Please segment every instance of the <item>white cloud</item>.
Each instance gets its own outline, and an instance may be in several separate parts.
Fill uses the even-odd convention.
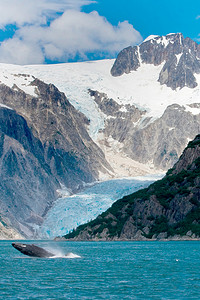
[[[55,14],[59,12],[63,12],[68,9],[80,9],[81,6],[90,4],[95,1],[89,0],[32,0],[0,0],[0,29],[9,24],[16,24],[17,26],[21,26],[25,24],[46,24],[47,18],[50,17],[55,16]]]
[[[18,38],[14,37],[13,39],[10,39],[3,42],[0,47],[0,62],[6,63],[23,64],[39,64],[44,62],[44,55],[41,49],[38,44],[30,43],[26,41],[22,41]]]
[[[41,63],[46,60],[59,61],[67,61],[77,56],[86,60],[88,54],[94,53],[94,56],[100,56],[102,52],[104,56],[110,57],[114,55],[123,48],[130,45],[134,45],[142,41],[140,33],[135,30],[132,25],[126,21],[122,22],[115,26],[108,22],[106,18],[101,16],[95,11],[88,13],[84,13],[79,10],[82,5],[90,3],[94,1],[76,0],[60,1],[58,5],[57,1],[38,0],[29,0],[33,9],[31,15],[30,7],[26,6],[23,11],[27,11],[27,15],[22,14],[18,14],[18,20],[15,15],[15,23],[19,25],[14,37],[1,43],[0,48],[0,62],[14,63],[19,64],[26,64]],[[63,14],[55,16],[48,26],[46,20],[51,14],[62,10],[66,10]],[[28,0],[9,0],[16,4],[19,1],[26,3]],[[0,13],[0,24],[5,25],[6,21],[2,21]],[[10,20],[14,18],[14,14],[10,13]],[[0,11],[1,13],[1,5],[4,1],[0,0]],[[37,8],[35,8],[34,3],[37,3]]]

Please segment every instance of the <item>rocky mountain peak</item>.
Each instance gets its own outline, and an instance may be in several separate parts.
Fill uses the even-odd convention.
[[[160,72],[158,80],[161,85],[165,84],[174,90],[177,88],[182,88],[186,86],[190,88],[195,88],[197,85],[195,73],[200,74],[200,46],[190,38],[184,38],[180,32],[176,34],[169,34],[165,36],[151,36],[145,40],[142,44],[138,46],[125,48],[119,53],[111,70],[112,76],[120,76],[126,73],[130,73],[131,71],[135,71],[143,64],[152,64],[156,66],[163,64],[163,66]]]

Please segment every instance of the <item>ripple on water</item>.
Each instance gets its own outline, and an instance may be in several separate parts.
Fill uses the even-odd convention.
[[[0,242],[0,255],[1,261],[0,270],[1,274],[0,281],[0,298],[3,299],[200,299],[200,242],[125,242],[105,243],[101,242],[95,243],[64,242],[60,243],[51,242],[49,246],[59,248],[62,253],[76,254],[81,257],[75,259],[53,258],[48,259],[38,258],[29,258],[17,253],[12,247],[10,242]],[[40,246],[45,246],[50,243],[44,242],[40,242]]]

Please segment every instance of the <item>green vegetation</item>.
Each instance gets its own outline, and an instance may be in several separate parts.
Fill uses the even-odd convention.
[[[156,236],[160,233],[167,233],[167,237],[177,235],[183,236],[187,234],[190,231],[197,236],[200,236],[200,208],[196,208],[198,209],[194,209],[186,215],[186,217],[181,221],[174,225],[169,225],[166,216],[161,216],[156,218],[154,223],[150,230],[149,234],[144,234],[145,237],[151,239],[155,234]]]
[[[73,238],[86,229],[88,233],[93,236],[99,236],[105,228],[107,231],[107,235],[109,238],[120,237],[123,227],[127,220],[131,217],[137,228],[142,230],[146,226],[150,227],[149,234],[144,234],[144,236],[151,239],[154,235],[156,236],[162,232],[166,232],[168,237],[176,234],[181,236],[190,231],[200,237],[200,193],[198,184],[200,176],[200,156],[190,165],[177,174],[176,171],[176,166],[168,171],[165,177],[161,180],[159,180],[152,184],[147,188],[140,190],[117,201],[105,212],[96,219],[84,225],[79,226],[78,228],[71,233],[65,236],[67,238]],[[143,210],[143,216],[140,218],[134,214],[134,208],[138,206],[145,207],[145,201],[146,203],[146,208],[152,196],[155,201],[156,206],[156,199],[163,208],[162,215],[156,216],[151,215],[146,217],[148,211]],[[169,225],[167,217],[172,214],[172,210],[179,209],[180,202],[182,206],[189,204],[188,209],[192,209],[186,216],[180,215],[182,220],[173,225]],[[198,135],[196,139],[188,144],[186,149],[200,146],[200,135]],[[183,159],[183,154],[180,159]],[[173,205],[171,203],[173,199]]]
[[[162,232],[166,232],[168,233],[170,228],[168,224],[167,218],[166,217],[162,215],[163,216],[157,217],[156,217],[155,221],[149,233],[150,234],[144,234],[145,237],[151,239],[155,233],[157,235]]]
[[[180,234],[181,236],[185,235],[188,231],[190,231],[198,236],[200,236],[200,208],[198,207],[197,209],[193,209],[192,211],[187,214],[183,221],[180,222],[174,226],[174,230],[176,234]]]
[[[189,148],[195,148],[195,147],[200,145],[200,134],[198,135],[197,135],[195,139],[193,141],[189,142],[189,143],[186,149]]]

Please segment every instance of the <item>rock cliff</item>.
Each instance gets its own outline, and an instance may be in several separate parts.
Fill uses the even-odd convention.
[[[34,97],[19,89],[11,88],[1,83],[0,88],[0,167],[0,201],[0,211],[2,215],[10,220],[11,225],[19,231],[25,236],[30,237],[34,236],[34,229],[43,222],[43,218],[46,213],[58,196],[56,190],[64,186],[71,192],[77,191],[86,183],[94,181],[98,179],[99,171],[106,172],[110,167],[106,161],[103,153],[91,139],[87,132],[88,121],[84,115],[79,112],[69,103],[64,94],[59,91],[53,84],[48,85],[36,79],[30,84],[32,84],[37,94]]]
[[[164,178],[154,183],[147,188],[125,197],[113,204],[112,207],[92,221],[79,227],[71,233],[64,237],[68,239],[81,240],[143,240],[149,239],[184,238],[200,238],[200,134],[191,142],[190,142],[180,158],[173,168],[169,170]]]
[[[137,90],[131,90],[132,101],[127,104],[116,98],[109,98],[107,94],[96,91],[90,89],[89,92],[98,106],[99,110],[106,116],[104,126],[98,140],[99,144],[103,148],[108,152],[115,152],[115,144],[118,143],[118,155],[124,156],[157,169],[167,170],[176,162],[189,140],[193,139],[200,131],[200,115],[198,110],[200,106],[197,102],[189,102],[197,91],[198,82],[196,75],[200,73],[200,46],[190,38],[186,38],[180,33],[163,36],[151,36],[138,46],[125,48],[120,52],[111,69],[111,74],[114,78],[119,77],[118,84],[125,82],[138,87],[142,95],[137,96]],[[156,113],[148,113],[154,106],[158,109],[156,102],[157,93],[153,94],[143,93],[142,89],[146,89],[148,82],[144,80],[147,70],[150,72],[161,85],[165,85],[177,93],[184,89],[188,94],[188,103],[171,101],[169,95],[169,105],[164,104],[168,101],[165,95],[161,92],[159,101],[165,108],[159,117],[155,117]],[[139,105],[137,105],[138,99],[143,97],[151,104],[146,109]],[[152,72],[153,66],[157,66],[159,71],[156,75]],[[141,82],[138,86],[133,82],[138,80],[137,78],[141,78]],[[152,80],[152,89],[158,88]],[[148,66],[152,66],[152,68],[144,69]],[[166,88],[166,94],[170,93]],[[188,92],[188,87],[192,92]],[[124,74],[130,74],[126,77]]]
[[[7,224],[5,219],[0,216],[0,240],[11,240],[16,239],[20,240],[25,238],[18,232],[18,231]]]
[[[169,105],[166,109],[161,117],[153,121],[146,117],[146,111],[139,109],[134,105],[127,104],[125,105],[120,105],[113,99],[108,98],[106,94],[100,93],[97,91],[88,90],[101,111],[107,116],[105,120],[105,125],[102,131],[103,135],[98,140],[100,146],[108,149],[113,147],[114,141],[118,141],[118,152],[124,153],[128,157],[135,161],[145,164],[151,164],[156,168],[166,170],[173,165],[177,161],[181,154],[185,145],[187,145],[189,137],[193,137],[200,132],[200,114],[193,114],[183,106],[176,104]]]
[[[165,170],[173,166],[189,141],[193,139],[199,133],[200,115],[199,97],[200,93],[199,58],[199,45],[188,38],[184,38],[182,34],[170,34],[162,37],[152,36],[136,47],[130,47],[122,51],[116,60],[108,60],[57,65],[29,66],[1,66],[0,79],[4,84],[8,81],[15,83],[14,90],[24,89],[25,81],[29,81],[32,75],[54,85],[64,92],[68,99],[80,113],[80,120],[87,123],[86,127],[90,136],[100,147],[113,169],[106,173],[100,165],[99,173],[103,179],[113,177],[143,175],[149,172],[159,172],[160,169]],[[54,123],[44,129],[50,135],[50,130],[60,139]],[[42,111],[52,119],[59,110],[54,107],[54,113],[52,114],[40,104]],[[31,129],[35,129],[38,120],[31,115],[27,121],[32,122]],[[36,128],[35,132],[44,138],[44,130]],[[38,91],[37,86],[32,85],[32,91]],[[23,84],[18,84],[24,77]],[[27,72],[30,77],[23,75]],[[122,72],[117,71],[119,67]],[[23,117],[28,113],[24,112]]]
[[[114,76],[121,76],[122,74],[137,70],[142,63],[157,65],[164,64],[158,79],[161,85],[165,84],[173,89],[186,87],[192,88],[196,87],[197,83],[194,75],[195,73],[200,74],[200,45],[189,38],[184,38],[182,34],[178,33],[179,34],[171,34],[161,37],[153,37],[145,41],[139,46],[131,47],[131,46],[121,51],[118,56],[111,70],[111,74]]]
[[[87,183],[104,178],[142,175],[160,170],[166,170],[175,164],[189,140],[193,139],[200,131],[200,112],[199,97],[200,93],[199,60],[199,45],[190,39],[184,37],[180,34],[172,34],[164,37],[152,37],[146,40],[138,47],[129,47],[121,52],[115,62],[111,60],[71,64],[36,66],[14,66],[1,64],[0,81],[0,111],[1,116],[0,127],[0,137],[1,191],[1,209],[3,216],[9,218],[14,226],[23,234],[30,237],[34,235],[34,229],[42,223],[47,211],[53,204],[57,196],[57,189],[64,187],[71,193],[79,190]],[[47,84],[37,78],[44,80]]]

